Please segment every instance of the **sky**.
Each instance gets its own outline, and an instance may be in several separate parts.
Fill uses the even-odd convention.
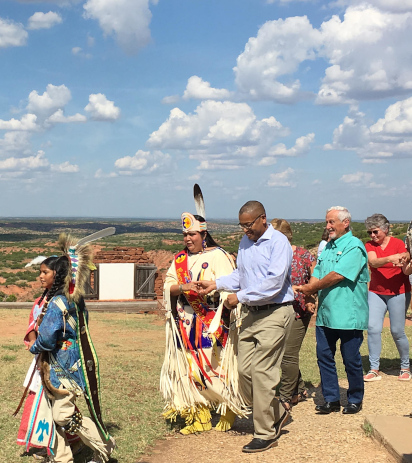
[[[269,218],[322,219],[328,207],[339,205],[347,207],[356,221],[381,212],[391,220],[412,220],[412,0],[152,0],[0,0],[0,216],[178,218],[183,211],[194,212],[193,184],[201,185],[206,205],[206,218],[236,219],[239,208],[249,199],[263,202]]]

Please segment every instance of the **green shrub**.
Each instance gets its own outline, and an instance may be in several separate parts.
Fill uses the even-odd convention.
[[[12,294],[11,294],[6,298],[5,302],[16,302],[17,300],[17,299],[16,295]]]

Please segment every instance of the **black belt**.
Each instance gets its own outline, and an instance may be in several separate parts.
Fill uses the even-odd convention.
[[[253,306],[245,304],[244,305],[249,311],[254,312],[266,310],[273,309],[286,305],[291,305],[293,301],[287,301],[289,302],[279,303],[275,303],[262,305],[256,306],[258,305]]]

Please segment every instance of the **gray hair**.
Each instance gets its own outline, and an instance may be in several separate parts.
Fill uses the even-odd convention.
[[[376,213],[369,217],[365,220],[365,225],[367,230],[378,228],[387,233],[388,232],[390,227],[390,223],[389,221],[384,215]]]
[[[346,219],[348,219],[350,223],[351,221],[351,215],[347,208],[340,206],[333,206],[335,207],[330,207],[326,212],[327,215],[330,212],[335,210],[338,211],[338,219],[342,222]]]

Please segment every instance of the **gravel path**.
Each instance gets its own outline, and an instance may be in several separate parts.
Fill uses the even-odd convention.
[[[343,415],[339,412],[328,415],[317,415],[314,410],[315,404],[323,402],[319,387],[310,391],[311,398],[295,407],[292,414],[293,419],[285,428],[279,440],[278,446],[262,453],[252,454],[243,454],[240,449],[251,440],[253,431],[251,420],[236,420],[233,430],[226,433],[221,433],[213,430],[199,435],[184,436],[174,434],[159,442],[151,452],[139,459],[137,463],[190,463],[197,461],[204,463],[219,462],[229,463],[248,462],[271,463],[275,461],[290,462],[355,462],[392,463],[396,462],[383,447],[366,435],[363,426],[365,415],[409,415],[412,409],[411,389],[412,382],[402,382],[397,380],[398,371],[382,373],[382,381],[365,384],[365,395],[363,411],[355,415]],[[347,381],[340,381],[342,403],[346,403],[346,393]]]

